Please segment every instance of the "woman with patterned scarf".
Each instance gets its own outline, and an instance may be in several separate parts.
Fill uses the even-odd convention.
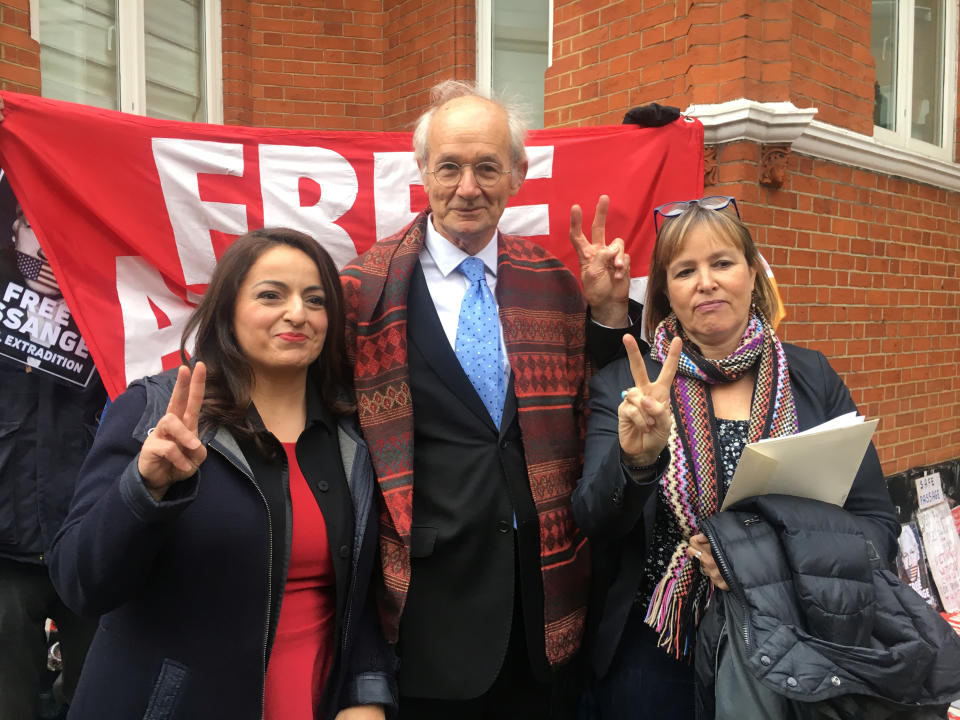
[[[698,522],[719,510],[744,446],[762,438],[789,435],[855,409],[849,391],[821,353],[780,342],[770,321],[778,299],[747,228],[741,223],[734,198],[714,197],[664,205],[654,210],[658,233],[648,278],[645,328],[653,343],[648,356],[642,356],[633,337],[623,338],[629,355],[604,368],[591,381],[591,417],[586,440],[584,474],[572,499],[576,520],[593,542],[594,575],[592,667],[595,675],[594,698],[599,718],[694,718],[693,654],[697,625],[714,591],[727,589]],[[866,520],[864,529],[884,557],[892,557],[898,529],[876,452],[870,445],[844,508]]]

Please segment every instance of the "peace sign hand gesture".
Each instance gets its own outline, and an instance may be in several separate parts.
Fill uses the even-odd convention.
[[[618,431],[621,448],[628,465],[645,466],[653,464],[667,443],[674,420],[670,402],[670,389],[677,371],[682,345],[680,338],[674,338],[670,346],[667,358],[656,381],[650,382],[641,352],[633,335],[626,334],[623,339],[628,355],[634,386],[624,392],[623,400],[618,408]]]
[[[591,231],[592,239],[588,239],[583,232],[581,207],[575,204],[571,208],[570,238],[579,258],[584,298],[591,309],[592,317],[598,322],[609,327],[625,327],[629,322],[627,307],[630,285],[630,257],[625,251],[624,241],[619,237],[607,246],[605,239],[605,224],[610,201],[608,195],[601,195],[597,204]]]
[[[147,489],[156,500],[160,501],[173,484],[192,477],[206,457],[206,449],[198,438],[198,419],[204,396],[206,373],[204,362],[197,362],[192,372],[188,366],[181,366],[166,412],[143,443],[138,460],[138,469]]]

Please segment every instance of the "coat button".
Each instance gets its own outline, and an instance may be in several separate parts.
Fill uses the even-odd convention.
[[[339,554],[341,558],[345,559],[349,557],[350,553],[350,548],[346,545],[342,545],[339,550]]]
[[[772,662],[771,658],[767,655],[763,655],[760,659],[761,664],[765,666],[770,666]]]
[[[786,683],[790,688],[796,688],[798,685],[798,681],[793,676],[787,678]]]
[[[318,482],[318,489],[322,492],[327,492],[329,489],[329,485],[328,481],[322,480]]]
[[[506,520],[499,520],[496,525],[498,531],[502,533],[508,533],[511,529],[511,524]]]
[[[624,491],[622,487],[618,487],[614,489],[611,498],[613,503],[617,505],[622,503]]]
[[[503,439],[500,443],[501,450],[502,449],[506,449],[510,446],[510,442],[512,442],[508,439]]]
[[[834,687],[838,687],[841,685],[841,681],[839,677],[835,675],[831,677],[831,683]]]

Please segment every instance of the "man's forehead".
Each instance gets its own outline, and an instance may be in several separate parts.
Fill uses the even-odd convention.
[[[498,159],[503,154],[509,152],[510,134],[506,114],[499,106],[482,98],[474,97],[465,97],[453,99],[436,110],[431,122],[429,132],[429,148],[434,157],[448,156],[454,159],[465,155],[464,160]]]
[[[434,114],[434,118],[462,111],[468,112],[475,115],[479,114],[483,116],[501,117],[505,120],[505,113],[502,107],[490,100],[476,95],[468,95],[450,99],[437,108]]]
[[[439,162],[451,161],[464,162],[482,162],[486,161],[497,162],[501,161],[503,155],[508,149],[490,145],[486,147],[478,147],[473,144],[448,143],[440,145],[432,154],[434,159]]]

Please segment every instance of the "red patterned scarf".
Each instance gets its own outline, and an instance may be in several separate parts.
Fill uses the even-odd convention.
[[[573,521],[570,497],[581,469],[585,400],[584,339],[585,308],[577,281],[556,258],[535,243],[501,234],[499,238],[497,296],[503,333],[512,369],[529,484],[539,518],[547,660],[555,666],[569,659],[580,647],[585,618],[589,576],[589,556],[585,539]],[[386,592],[381,608],[388,641],[395,642],[410,581],[410,531],[413,507],[414,423],[407,357],[407,295],[409,280],[423,245],[427,216],[424,211],[405,230],[374,245],[369,251],[345,267],[341,273],[347,317],[347,351],[353,366],[359,418],[377,473],[381,497],[380,545]]]
[[[714,415],[708,385],[733,382],[752,370],[756,375],[749,423],[748,442],[797,433],[797,421],[786,358],[780,341],[758,313],[753,311],[738,347],[728,356],[719,360],[704,359],[699,349],[684,333],[675,315],[671,314],[657,328],[651,352],[652,358],[664,363],[672,338],[679,336],[683,341],[683,350],[671,394],[675,423],[668,441],[670,464],[660,482],[684,540],[675,549],[662,578],[655,588],[645,618],[646,623],[660,633],[659,645],[678,658],[687,656],[692,648],[692,638],[712,591],[708,578],[698,572],[698,564],[686,555],[687,540],[699,531],[699,520],[719,511],[720,455]]]

